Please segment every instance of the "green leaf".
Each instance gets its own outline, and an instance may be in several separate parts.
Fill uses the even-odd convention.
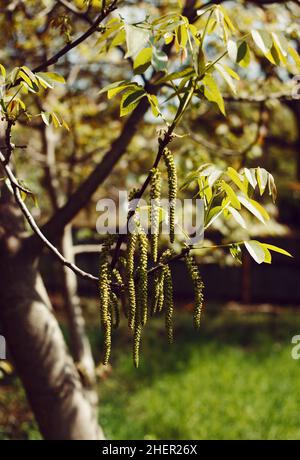
[[[265,263],[271,264],[272,260],[272,256],[270,251],[269,250],[264,244],[260,243],[265,253],[265,257],[264,262]]]
[[[140,74],[144,73],[151,64],[152,54],[152,48],[145,48],[139,52],[134,60],[134,66],[133,66],[135,75],[136,74]]]
[[[262,245],[268,249],[275,252],[279,253],[283,255],[285,255],[289,257],[293,257],[289,252],[283,249],[276,246],[264,243]]]
[[[125,27],[126,38],[127,52],[125,58],[131,57],[137,54],[147,45],[150,35],[150,30],[126,24]]]
[[[244,41],[238,46],[236,61],[241,67],[246,68],[249,66],[250,62],[250,50],[248,44]]]
[[[134,90],[130,90],[123,95],[121,100],[120,109],[120,117],[130,114],[137,106],[139,102],[146,94],[144,90],[145,89],[132,89]]]
[[[249,168],[244,168],[244,172],[245,176],[252,187],[254,190],[257,184],[257,180],[255,174],[255,170],[254,168],[248,169]]]
[[[289,45],[286,39],[282,33],[278,32],[272,32],[273,42],[275,43],[279,50],[282,55],[286,57],[288,54],[288,49]]]
[[[6,78],[6,72],[5,68],[1,63],[0,66],[0,71],[3,77]]]
[[[239,199],[240,203],[260,221],[265,224],[265,220],[269,220],[269,216],[266,210],[258,203],[254,200],[239,195]]]
[[[41,112],[41,115],[42,119],[47,126],[49,126],[51,123],[51,113],[49,112]]]
[[[149,101],[152,112],[152,114],[156,117],[158,117],[160,114],[159,106],[157,97],[153,94],[147,94],[148,101]]]
[[[214,67],[218,70],[229,87],[233,94],[236,94],[236,88],[231,76],[225,68],[224,66],[219,63],[216,63]]]
[[[215,206],[215,207],[211,209],[206,219],[207,224],[206,222],[205,229],[206,229],[210,226],[211,226],[214,221],[223,213],[224,207],[222,206]]]
[[[271,49],[273,44],[272,36],[266,31],[261,29],[257,30],[253,30],[251,31],[252,37],[254,41],[257,46],[262,52],[265,56]]]
[[[259,186],[260,194],[261,196],[264,192],[266,187],[267,186],[269,173],[263,168],[257,167],[256,171],[258,186]]]
[[[51,72],[41,72],[37,75],[40,75],[44,80],[52,82],[62,83],[62,84],[66,83],[64,77],[57,73]]]
[[[19,74],[19,77],[27,83],[29,87],[33,88],[33,85],[34,83],[23,70],[20,70],[18,76]]]
[[[229,199],[232,205],[237,209],[241,209],[241,205],[237,196],[234,191],[230,185],[223,181],[222,182],[222,187]]]
[[[224,116],[226,115],[224,101],[223,97],[221,93],[217,84],[211,74],[206,74],[202,81],[204,85],[204,95],[208,101],[213,102],[217,104],[221,112]]]
[[[53,89],[54,87],[50,82],[41,77],[41,75],[37,74],[37,79],[40,85],[44,88],[48,88]]]
[[[242,251],[241,250],[240,245],[235,243],[230,246],[230,249],[229,249],[232,256],[232,257],[240,263],[242,263],[242,258],[241,260],[242,255]]]
[[[181,24],[183,25],[179,25],[176,31],[176,35],[177,41],[180,47],[185,48],[188,40],[188,35],[187,28],[185,24]]]
[[[243,176],[239,174],[236,170],[229,166],[226,172],[227,174],[230,178],[240,190],[247,194],[247,183],[244,182]]]
[[[236,29],[235,28],[226,10],[223,6],[224,5],[218,5],[218,6],[222,13],[224,18],[224,20],[226,24],[231,32],[235,32]]]
[[[229,205],[228,210],[235,220],[241,227],[245,229],[247,228],[246,223],[244,219],[240,213],[234,208],[230,206]]]
[[[186,66],[183,70],[176,72],[171,73],[164,76],[155,82],[155,84],[161,84],[166,82],[175,80],[180,79],[187,76],[191,76],[195,74],[195,72],[193,68],[189,66],[187,68]]]
[[[206,164],[208,165],[201,165],[203,166],[199,169],[200,175],[208,178],[208,186],[211,187],[215,184],[215,183],[220,177],[223,173],[223,171],[211,164]]]
[[[275,203],[277,195],[277,190],[274,178],[269,172],[268,177],[268,181],[269,195],[272,196],[273,203]]]
[[[300,68],[300,57],[297,51],[291,46],[289,46],[288,49],[289,54],[290,54],[293,59],[295,63],[299,70]]]
[[[131,82],[124,80],[116,82],[115,82],[106,86],[100,90],[98,94],[103,94],[101,93],[107,92],[107,96],[109,100],[119,93],[128,88],[133,87],[138,87],[138,86],[135,82]]]
[[[265,259],[265,252],[261,245],[258,241],[252,240],[248,241],[244,241],[244,244],[249,253],[254,260],[259,264],[263,263]]]
[[[151,61],[152,64],[154,69],[157,71],[163,71],[167,70],[168,60],[168,56],[162,51],[154,47]]]

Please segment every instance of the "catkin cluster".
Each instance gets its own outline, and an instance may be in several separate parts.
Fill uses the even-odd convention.
[[[196,263],[193,257],[188,252],[185,256],[185,260],[187,268],[193,283],[194,287],[194,294],[195,298],[194,305],[194,325],[197,330],[200,326],[201,314],[203,306],[203,293],[204,285]]]
[[[100,289],[100,312],[101,322],[104,338],[104,364],[108,363],[110,355],[112,330],[120,325],[119,296],[121,300],[121,308],[128,321],[128,327],[132,331],[133,341],[133,360],[135,367],[139,366],[141,340],[144,327],[151,316],[164,315],[166,332],[169,342],[172,343],[174,338],[173,325],[174,307],[172,274],[170,267],[173,252],[168,249],[158,256],[161,198],[161,173],[156,167],[151,171],[150,184],[150,231],[149,242],[147,236],[136,216],[134,206],[131,211],[134,218],[134,230],[128,234],[126,257],[118,260],[117,267],[111,268],[110,261],[110,250],[113,242],[112,238],[107,238],[103,246],[100,258],[99,285]],[[174,243],[175,231],[175,208],[177,193],[177,180],[176,169],[172,153],[166,147],[163,152],[163,158],[168,174],[169,226],[170,242]],[[196,262],[189,252],[184,251],[184,255],[187,268],[193,282],[195,302],[193,318],[195,327],[199,329],[203,302],[203,292],[204,286]],[[155,265],[150,269],[151,277],[148,276],[149,262]],[[138,191],[134,190],[131,194],[131,199],[137,195]],[[151,296],[150,308],[148,308],[148,300]],[[148,256],[149,248],[152,258]]]
[[[151,202],[150,207],[150,221],[151,235],[150,239],[152,256],[155,263],[157,261],[158,251],[159,224],[160,205],[161,193],[161,174],[158,169],[154,168],[151,172],[152,173],[151,177],[150,188],[150,198]]]
[[[127,277],[128,299],[129,303],[128,312],[128,325],[130,329],[134,329],[135,318],[136,308],[136,295],[135,291],[134,270],[134,263],[135,253],[137,242],[137,232],[132,232],[134,233],[129,233],[128,237],[127,252],[127,260],[126,269]]]
[[[175,211],[177,192],[177,175],[176,168],[173,155],[169,149],[165,148],[163,153],[163,157],[167,170],[168,175],[169,205],[169,215],[170,237],[170,242],[173,243],[175,234]]]
[[[100,301],[100,318],[103,332],[104,336],[104,354],[103,363],[107,364],[110,356],[111,348],[111,340],[112,320],[111,293],[109,257],[109,253],[111,242],[108,238],[104,243],[102,249],[100,260],[99,279]]]

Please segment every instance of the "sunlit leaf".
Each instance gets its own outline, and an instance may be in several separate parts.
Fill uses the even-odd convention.
[[[254,260],[259,264],[263,263],[265,259],[265,252],[261,245],[258,241],[252,240],[250,241],[245,241],[244,244],[249,253]]]
[[[140,74],[144,73],[151,64],[152,54],[152,48],[145,48],[139,52],[134,60],[134,73],[136,74]]]
[[[217,84],[212,76],[212,75],[207,74],[203,79],[204,89],[204,95],[208,101],[216,103],[224,116],[226,115],[224,101],[223,97],[221,93]]]
[[[126,38],[127,52],[125,58],[131,57],[136,55],[140,51],[147,45],[151,33],[147,29],[127,24],[125,26]]]

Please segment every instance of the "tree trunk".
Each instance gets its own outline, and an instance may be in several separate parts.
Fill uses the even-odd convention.
[[[1,275],[0,290],[0,320],[6,340],[18,373],[21,379],[41,432],[45,439],[61,439],[68,440],[73,439],[88,440],[103,439],[103,434],[98,425],[94,409],[86,397],[79,375],[72,359],[68,353],[65,342],[57,321],[54,315],[41,280],[36,271],[36,262],[30,261],[30,252],[27,253],[22,239],[23,219],[19,211],[11,201],[7,189],[2,186],[0,202],[0,271]]]
[[[78,288],[76,275],[71,270],[64,266],[62,268],[63,272],[62,289],[64,305],[66,310],[70,331],[71,345],[71,352],[82,378],[83,385],[91,391],[95,383],[95,366],[92,354],[90,343],[87,336],[85,328],[85,322],[77,293]],[[65,228],[62,240],[61,247],[63,256],[71,262],[75,263],[72,233],[72,228],[70,224]],[[95,396],[90,395],[94,401],[95,401]]]

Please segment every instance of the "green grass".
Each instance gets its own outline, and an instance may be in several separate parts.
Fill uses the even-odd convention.
[[[129,333],[123,328],[115,334],[113,346],[112,371],[104,376],[99,383],[100,405],[99,419],[108,439],[263,439],[300,439],[300,362],[291,358],[291,337],[300,333],[300,315],[295,312],[284,313],[279,315],[263,314],[242,314],[221,311],[205,315],[200,332],[193,331],[191,314],[183,313],[176,316],[176,340],[172,346],[168,345],[164,333],[162,320],[152,321],[146,329],[140,367],[137,371],[132,365]],[[10,385],[0,388],[0,439],[36,439],[40,436],[24,398],[24,394],[18,381],[14,380]],[[96,358],[100,359],[101,344],[99,328],[92,320],[90,332]]]
[[[144,341],[142,365],[138,371],[132,368],[129,346],[124,341],[121,350],[116,343],[114,353],[113,372],[101,385],[101,403],[100,419],[108,438],[113,439],[290,439],[300,439],[300,362],[291,359],[291,337],[300,332],[300,316],[293,314],[286,314],[275,317],[267,315],[251,315],[222,314],[212,317],[207,317],[200,332],[195,333],[184,316],[177,321],[181,325],[174,346],[167,345],[159,325],[147,334]]]

